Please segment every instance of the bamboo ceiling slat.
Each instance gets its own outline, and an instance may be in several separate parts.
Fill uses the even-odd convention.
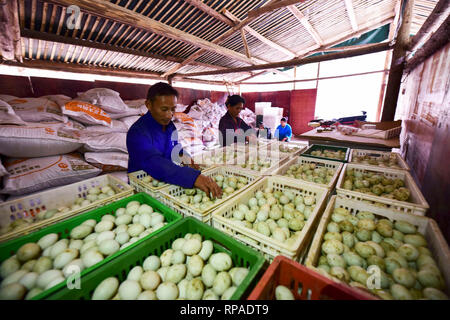
[[[126,54],[125,58],[122,60],[118,67],[120,68],[124,68],[123,67],[132,57],[132,55],[130,54]]]
[[[112,23],[105,32],[102,39],[100,40],[98,41],[100,42],[105,43],[107,42],[105,42],[108,37],[109,33],[114,29],[117,23],[115,22],[117,21],[112,21]]]
[[[36,59],[40,59],[41,53],[41,47],[42,43],[41,40],[38,40],[38,44],[36,54]]]
[[[45,41],[43,42],[45,43],[44,48],[43,59],[46,60],[47,60],[47,58],[48,50],[51,44],[51,42]]]
[[[109,20],[105,19],[104,18],[102,26],[98,32],[94,40],[95,42],[99,41],[99,37],[103,34],[105,28],[108,23]]]
[[[32,52],[33,54],[33,41],[31,38],[28,43],[28,50],[29,58],[32,59],[33,57]]]
[[[25,5],[24,0],[20,0],[18,4],[19,5],[20,19],[20,24],[21,28],[25,28]]]
[[[84,56],[84,52],[86,48],[87,47],[80,47],[82,48],[79,54],[77,59],[77,63],[80,63],[81,60]]]
[[[67,49],[65,45],[64,44],[60,44],[59,47],[58,54],[56,59],[57,61],[61,61],[61,58],[64,57],[63,52],[63,51]]]
[[[92,36],[93,36],[94,32],[97,28],[100,21],[100,18],[96,17],[92,28],[91,29],[87,37],[87,40],[91,40]]]
[[[103,56],[104,59],[104,57],[107,53],[107,51],[103,50],[99,50],[99,52],[96,57],[93,63],[93,64],[97,66],[100,64],[98,64],[100,60]]]
[[[107,65],[107,66],[112,67],[114,67],[117,62],[117,61],[122,55],[122,53],[120,52],[116,52],[109,60],[108,58]]]
[[[36,8],[36,0],[32,0],[31,3],[31,18],[30,29],[33,30],[34,30],[35,26],[35,22]]]
[[[49,29],[49,33],[52,33],[55,23],[57,8],[59,8],[55,5],[52,5],[52,12],[50,16]]]
[[[78,57],[81,53],[81,47],[75,46],[72,52],[71,51],[71,55],[70,62],[73,63],[76,57]]]
[[[134,65],[138,62],[144,59],[144,57],[134,57],[130,60],[129,64],[124,66],[124,68],[129,69],[133,69]]]
[[[121,43],[117,44],[122,47],[126,47],[133,42],[141,35],[143,31],[138,29],[133,29],[135,30],[132,30],[128,37],[126,37]]]
[[[66,8],[64,7],[62,7],[62,9],[59,22],[58,25],[58,27],[56,33],[58,35],[62,34],[61,33],[62,27],[64,23],[65,19]]]
[[[131,26],[127,26],[126,28],[116,40],[113,45],[117,46],[119,42],[121,42],[129,36],[130,29],[132,28]]]
[[[88,14],[87,13],[87,18],[84,24],[83,25],[82,31],[79,37],[80,39],[84,39],[84,35],[88,29],[92,15]]]
[[[46,21],[46,16],[48,8],[48,3],[43,3],[42,18],[41,26],[40,31],[43,32],[45,31]]]
[[[56,52],[57,46],[59,45],[55,44],[54,44],[52,48],[50,59],[51,60],[53,61],[54,60],[54,56]]]

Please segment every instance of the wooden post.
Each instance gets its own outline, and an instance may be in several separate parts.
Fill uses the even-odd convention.
[[[412,18],[413,0],[404,0],[402,4],[403,11],[401,24],[394,47],[390,69],[388,83],[387,85],[381,121],[393,121],[395,116],[396,108],[404,67],[404,61],[409,45],[409,35]]]
[[[379,122],[380,121],[386,89],[388,77],[388,72],[384,72],[382,76],[381,86],[380,90],[379,103],[377,109],[375,121]],[[393,21],[390,25],[390,29],[388,37],[389,41],[392,41],[396,32],[400,18],[401,12],[401,1],[396,3],[395,12],[395,17]],[[384,68],[386,70],[388,69],[391,62],[392,56],[392,51],[386,51],[385,63]]]
[[[294,79],[295,81],[297,77],[297,66],[294,66]],[[296,82],[294,81],[293,86],[293,90],[296,90]]]
[[[17,0],[0,0],[0,57],[5,60],[22,62],[22,46],[21,41],[19,21],[18,14],[18,5]]]
[[[320,62],[318,62],[317,74],[316,89],[318,89],[318,85],[320,76]]]

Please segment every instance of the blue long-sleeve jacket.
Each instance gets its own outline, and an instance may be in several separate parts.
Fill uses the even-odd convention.
[[[166,127],[165,131],[162,130],[163,126],[154,119],[148,111],[147,113],[134,123],[128,132],[127,137],[127,146],[129,155],[128,172],[134,172],[142,169],[155,179],[164,182],[171,184],[178,185],[185,188],[193,188],[195,181],[200,174],[200,171],[187,167],[182,167],[176,164],[172,160],[172,153],[176,154],[183,151],[177,140],[177,133],[175,125],[171,122]]]
[[[278,140],[282,140],[282,139],[287,137],[288,139],[287,138],[288,142],[291,138],[292,136],[292,129],[290,125],[288,124],[283,128],[280,123],[280,125],[277,128],[274,136],[278,138]]]

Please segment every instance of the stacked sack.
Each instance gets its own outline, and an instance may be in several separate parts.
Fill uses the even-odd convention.
[[[201,137],[201,130],[196,122],[191,117],[184,113],[180,112],[175,112],[173,121],[178,133],[178,141],[187,152],[192,155],[202,151],[204,148],[203,143]]]
[[[0,95],[0,152],[2,163],[0,167],[0,179],[4,180],[0,187],[0,200],[19,197],[94,177],[102,173],[112,173],[128,183],[126,172],[128,164],[128,155],[126,145],[126,134],[134,122],[147,111],[144,99],[124,102],[118,93],[110,89],[96,88],[79,94],[75,99],[62,95],[54,95],[35,98],[19,98],[8,95]]]
[[[84,161],[81,155],[73,152],[82,146],[80,131],[85,129],[83,125],[71,120],[62,113],[62,109],[58,102],[64,100],[68,101],[69,97],[18,98],[7,96],[1,96],[9,102],[0,100],[0,152],[1,158],[0,177],[2,181],[0,192],[3,198],[13,196],[21,196],[46,189],[76,182],[90,178],[99,174],[101,170]]]
[[[256,126],[256,115],[254,112],[247,108],[245,108],[245,109],[241,111],[240,116],[246,124],[247,123],[250,127],[255,128]]]
[[[219,144],[219,138],[218,129],[220,120],[227,111],[226,107],[224,105],[220,105],[216,103],[213,103],[207,98],[198,100],[196,104],[191,107],[188,116],[192,118],[196,126],[201,133],[202,141],[205,147],[211,147]]]
[[[92,165],[100,169],[105,173],[119,172],[121,180],[128,182],[126,174],[128,166],[128,153],[126,145],[126,136],[129,129],[141,116],[147,112],[144,99],[125,101],[122,100],[119,93],[113,90],[105,88],[95,88],[82,93],[78,93],[77,97],[65,104],[63,112],[72,118],[76,119],[86,125],[86,129],[81,132],[81,140],[84,146],[80,149],[84,154],[86,161]]]

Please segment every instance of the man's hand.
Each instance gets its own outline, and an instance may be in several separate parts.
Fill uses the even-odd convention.
[[[192,163],[190,164],[188,164],[188,166],[196,170],[201,170],[200,166],[198,164]]]
[[[284,141],[282,142],[287,141],[287,137],[286,137],[281,140]]]
[[[222,194],[222,190],[213,179],[207,176],[200,174],[197,178],[194,184],[194,187],[198,188],[203,191],[209,196],[211,196],[211,193],[213,198],[221,198]]]
[[[195,164],[193,159],[190,157],[186,155],[183,155],[182,158],[182,164],[186,166],[188,166],[196,170],[201,170],[199,166],[200,165]]]

